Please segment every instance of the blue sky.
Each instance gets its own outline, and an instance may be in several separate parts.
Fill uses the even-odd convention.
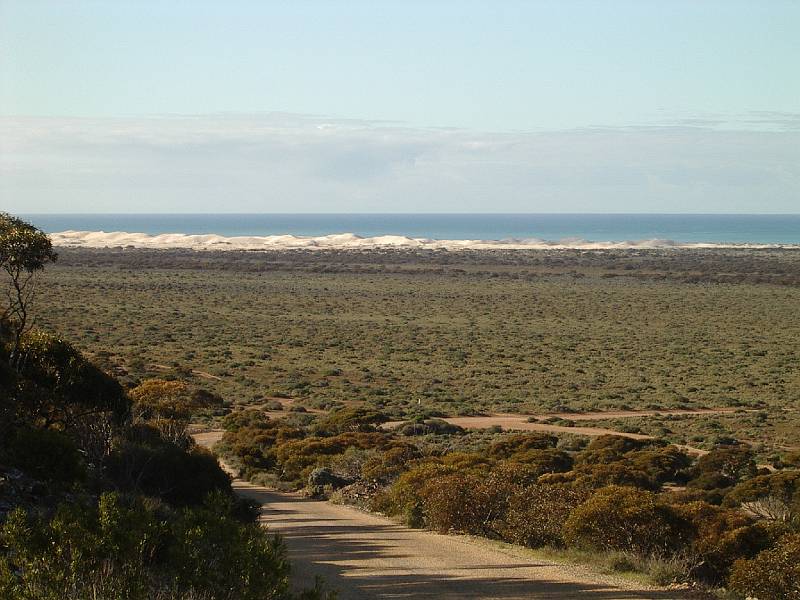
[[[0,0],[0,208],[23,212],[238,211],[247,212],[450,211],[575,212],[800,212],[800,2],[673,1],[484,1],[325,2],[77,1]]]

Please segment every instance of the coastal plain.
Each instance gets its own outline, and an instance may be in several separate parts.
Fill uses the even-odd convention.
[[[38,325],[69,338],[129,385],[153,377],[181,378],[221,395],[230,405],[283,407],[294,412],[326,410],[343,405],[369,405],[400,421],[415,416],[465,417],[498,414],[517,414],[567,429],[585,424],[579,415],[593,413],[591,425],[630,434],[653,436],[703,449],[729,438],[749,442],[766,462],[800,443],[800,249],[459,250],[424,249],[209,251],[117,248],[59,248],[60,259],[44,276],[37,295]]]

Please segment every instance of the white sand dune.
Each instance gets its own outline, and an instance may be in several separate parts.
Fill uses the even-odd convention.
[[[633,241],[603,242],[574,239],[551,241],[535,239],[487,240],[437,240],[396,235],[386,235],[374,237],[361,237],[352,233],[335,234],[316,237],[285,235],[226,237],[214,234],[201,234],[197,235],[177,233],[153,235],[142,233],[92,231],[69,231],[50,234],[53,244],[60,247],[80,247],[93,248],[126,247],[160,249],[231,250],[351,249],[441,249],[454,250],[475,249],[518,250],[545,249],[578,249],[591,250],[614,249],[701,248],[756,248],[799,247],[794,245],[693,243],[680,244],[670,240],[655,239]]]

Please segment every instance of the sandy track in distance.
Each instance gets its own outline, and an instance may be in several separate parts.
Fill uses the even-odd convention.
[[[369,600],[407,598],[430,600],[494,599],[515,600],[531,599],[564,600],[584,597],[606,600],[657,599],[674,599],[682,597],[679,593],[650,590],[613,577],[597,574],[583,567],[559,564],[536,558],[522,549],[497,547],[488,542],[409,529],[384,518],[352,508],[304,498],[296,494],[282,493],[235,479],[235,492],[262,504],[261,521],[286,540],[293,568],[293,584],[299,587],[312,585],[315,576],[323,576],[329,585],[339,590],[341,600]],[[199,444],[209,447],[221,437],[221,432],[207,432],[194,435]]]
[[[442,420],[466,429],[482,429],[499,426],[508,431],[537,431],[561,434],[568,433],[597,437],[603,435],[615,435],[640,440],[653,439],[651,435],[622,432],[602,427],[557,425],[535,421],[529,423],[528,418],[545,419],[551,417],[557,417],[572,421],[587,421],[611,418],[631,418],[661,415],[705,415],[733,413],[738,409],[722,408],[720,409],[709,409],[649,411],[618,411],[579,413],[550,413],[531,415],[509,414],[498,414],[483,416],[447,417]],[[386,429],[391,429],[403,423],[402,421],[390,421],[381,426]],[[705,451],[688,446],[678,446],[694,453],[704,454]]]
[[[560,413],[546,413],[533,415],[534,417],[542,419],[545,418],[557,417],[573,421],[582,421],[597,420],[615,418],[632,418],[654,416],[704,415],[711,415],[735,413],[740,408],[725,407],[727,408],[693,409],[638,410],[601,411],[577,413],[562,412]],[[526,415],[526,418],[532,415]]]

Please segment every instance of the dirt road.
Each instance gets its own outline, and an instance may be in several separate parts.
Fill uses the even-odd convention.
[[[514,600],[533,599],[562,600],[580,598],[611,600],[680,598],[677,593],[652,591],[609,576],[600,575],[581,567],[557,564],[535,558],[522,549],[498,547],[488,542],[409,529],[384,518],[351,508],[308,499],[295,494],[278,492],[238,480],[233,483],[235,491],[262,504],[262,521],[272,531],[283,535],[287,543],[294,572],[293,583],[299,587],[312,585],[315,576],[322,576],[331,587],[339,590],[341,600],[376,600],[405,598],[429,600],[496,599]],[[199,444],[210,445],[220,437],[217,432],[196,435]]]

